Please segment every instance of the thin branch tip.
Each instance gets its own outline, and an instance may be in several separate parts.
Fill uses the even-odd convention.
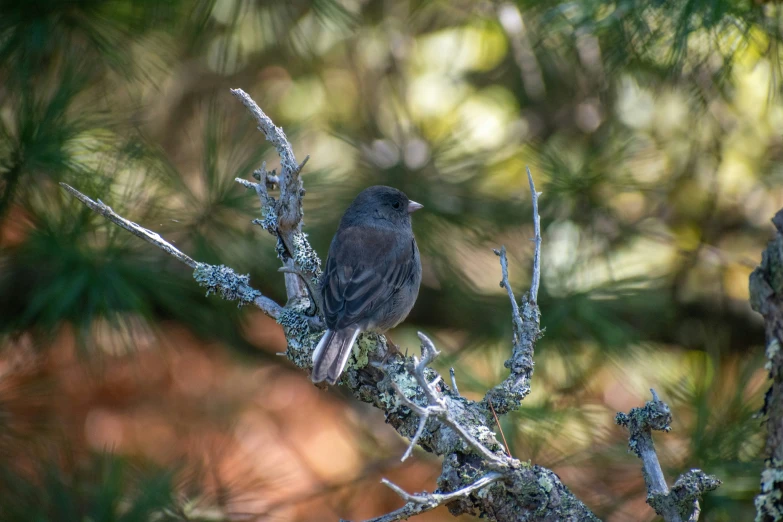
[[[266,191],[267,183],[278,186],[280,191],[279,198],[273,206],[275,220],[265,220],[267,230],[277,237],[284,248],[279,253],[284,264],[296,262],[302,271],[310,273],[310,277],[317,277],[320,266],[320,262],[301,231],[303,218],[302,199],[305,192],[299,173],[308,160],[298,163],[295,157],[292,146],[282,128],[276,126],[273,122],[247,93],[241,89],[231,89],[231,93],[240,100],[257,123],[257,127],[274,147],[280,159],[280,175],[269,177],[264,163],[258,172],[259,183],[254,184],[260,198],[262,208],[269,205],[273,201]],[[306,298],[313,295],[308,286],[296,273],[285,273],[286,293],[289,300]],[[302,252],[306,252],[306,259],[302,256]]]
[[[298,172],[301,172],[304,167],[310,159],[310,154],[306,155],[304,159],[299,165],[297,169]]]
[[[457,385],[456,378],[455,370],[452,366],[449,371],[452,385],[452,388],[454,392],[457,396],[461,396]]]
[[[143,227],[121,216],[100,200],[95,201],[72,187],[64,183],[59,183],[63,188],[94,212],[102,216],[109,221],[153,245],[193,269],[193,274],[198,283],[207,288],[208,293],[216,293],[228,300],[237,301],[241,304],[253,304],[269,316],[277,319],[280,315],[282,307],[271,299],[249,286],[247,276],[240,276],[227,267],[206,264],[198,262],[164,239],[157,233]]]
[[[533,241],[535,242],[533,266],[533,272],[531,280],[531,285],[529,293],[530,297],[533,302],[537,301],[540,282],[540,273],[541,243],[542,241],[540,223],[540,218],[538,206],[538,198],[542,193],[536,191],[532,174],[529,167],[526,168],[531,195],[534,230],[534,236]]]
[[[380,482],[392,490],[407,503],[401,508],[384,516],[371,519],[365,522],[393,522],[401,520],[405,520],[414,515],[429,511],[439,506],[460,498],[467,498],[473,493],[504,478],[502,473],[490,472],[467,486],[448,493],[433,493],[411,494],[387,479],[383,478]]]

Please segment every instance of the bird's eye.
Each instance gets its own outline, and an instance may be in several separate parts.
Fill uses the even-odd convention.
[[[401,204],[398,200],[396,203],[395,201],[392,205],[395,210],[399,210],[401,208]]]

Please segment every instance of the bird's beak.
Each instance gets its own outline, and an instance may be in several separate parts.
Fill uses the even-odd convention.
[[[424,207],[423,206],[423,205],[419,203],[412,200],[410,200],[407,209],[408,213],[410,214]]]

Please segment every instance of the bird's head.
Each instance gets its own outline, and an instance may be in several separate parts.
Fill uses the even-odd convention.
[[[374,223],[381,224],[389,223],[410,226],[410,215],[417,210],[422,209],[423,205],[409,199],[405,193],[392,187],[382,186],[372,186],[362,191],[354,200],[346,212],[344,219],[351,224],[365,223],[370,224]]]

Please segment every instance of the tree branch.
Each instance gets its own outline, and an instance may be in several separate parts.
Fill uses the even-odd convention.
[[[761,493],[756,497],[757,521],[778,520],[783,519],[783,352],[781,348],[783,344],[783,209],[774,216],[772,221],[777,231],[775,238],[769,242],[767,249],[763,252],[761,264],[751,274],[749,284],[751,307],[764,317],[767,361],[765,367],[769,372],[770,384],[761,413],[767,417],[767,434],[765,467],[761,475]]]
[[[531,520],[596,521],[595,516],[565,488],[553,472],[537,466],[526,466],[505,453],[489,427],[494,416],[488,417],[492,402],[501,400],[501,413],[517,408],[522,399],[529,391],[529,382],[533,366],[533,345],[540,335],[538,310],[536,301],[540,279],[540,219],[538,215],[538,197],[529,168],[528,175],[533,201],[535,247],[532,288],[519,308],[508,280],[508,264],[505,247],[495,253],[501,258],[502,285],[507,290],[512,307],[512,321],[514,328],[514,346],[511,359],[505,364],[512,370],[509,378],[489,392],[480,404],[460,397],[452,371],[452,390],[437,386],[443,379],[426,366],[439,354],[429,337],[419,332],[423,358],[387,357],[380,366],[388,377],[378,384],[381,395],[372,401],[387,412],[387,417],[400,433],[410,437],[410,443],[403,456],[403,461],[411,455],[414,444],[445,455],[442,473],[438,481],[441,491],[466,491],[449,508],[453,515],[467,513],[487,516],[493,520]],[[489,476],[485,470],[499,474],[507,486],[502,490],[507,496],[503,501],[496,497],[488,502],[486,497],[469,494],[481,476]],[[404,507],[372,521],[395,521],[422,511],[411,511],[429,505],[430,495],[421,496],[422,504],[413,503],[403,495],[408,501]],[[417,421],[408,416],[397,426],[397,421],[405,414],[389,407],[386,396],[386,382],[395,395],[396,401],[417,417]],[[366,379],[365,375],[354,376],[349,372],[350,384]],[[368,396],[359,392],[360,399]]]
[[[320,275],[320,260],[311,247],[302,231],[303,212],[302,201],[305,191],[299,174],[310,156],[298,165],[291,146],[282,128],[276,126],[248,94],[241,89],[231,89],[231,93],[241,101],[257,122],[259,130],[263,132],[266,138],[276,149],[281,161],[281,171],[279,176],[267,173],[264,165],[254,173],[258,183],[237,179],[244,187],[254,189],[259,196],[261,203],[263,219],[254,221],[278,238],[279,243],[278,254],[287,270],[285,272],[286,290],[289,302],[304,298],[310,299],[317,309],[319,305],[317,295],[311,289]],[[281,193],[278,201],[267,194],[267,185],[278,185]]]
[[[487,407],[491,402],[497,414],[503,414],[518,409],[522,401],[530,392],[530,380],[533,374],[534,364],[533,360],[535,343],[541,337],[540,324],[540,313],[537,303],[538,291],[540,283],[540,251],[541,247],[540,218],[538,211],[538,199],[540,195],[536,190],[530,169],[526,168],[532,200],[534,231],[534,245],[533,270],[530,290],[523,299],[521,305],[517,303],[508,278],[508,263],[505,245],[499,250],[493,250],[499,256],[502,274],[500,286],[506,289],[512,308],[513,339],[512,344],[512,357],[505,362],[505,367],[510,369],[510,374],[505,380],[488,391],[482,402]]]
[[[216,293],[226,300],[238,301],[240,305],[252,303],[270,317],[278,319],[283,308],[271,299],[265,296],[259,291],[249,286],[249,276],[238,275],[231,268],[197,262],[163,239],[160,235],[145,228],[119,215],[108,206],[99,200],[97,202],[65,183],[59,183],[65,190],[95,212],[140,238],[154,245],[183,263],[194,269],[194,277],[200,285],[207,288],[207,294]]]
[[[533,240],[535,244],[534,252],[533,271],[530,292],[530,298],[533,302],[537,301],[540,282],[540,249],[542,240],[540,226],[540,217],[538,209],[538,199],[541,193],[536,191],[532,175],[529,167],[525,167],[528,178],[529,186],[531,193],[532,207],[534,230],[534,236]]]
[[[145,228],[121,216],[112,210],[110,207],[99,200],[97,202],[65,183],[60,182],[60,186],[90,209],[140,238],[154,245],[183,263],[194,269],[198,266],[197,262],[163,239],[160,235]]]
[[[418,495],[411,495],[395,484],[383,478],[381,482],[390,488],[407,502],[404,506],[395,511],[379,517],[367,520],[366,522],[394,522],[407,519],[412,516],[434,509],[441,505],[466,497],[503,478],[503,474],[491,472],[468,486],[449,493],[425,493]]]
[[[671,413],[668,405],[660,400],[655,390],[651,390],[653,400],[647,402],[643,408],[633,408],[628,414],[618,413],[616,417],[616,423],[629,429],[629,447],[642,461],[644,477],[647,489],[647,503],[667,522],[697,522],[700,513],[699,500],[704,492],[715,490],[721,483],[717,478],[708,475],[697,469],[691,470],[679,477],[671,491],[669,490],[655,450],[652,438],[652,430],[670,432]]]
[[[422,357],[421,362],[414,356],[407,366],[408,370],[414,377],[427,400],[426,406],[420,406],[407,397],[394,380],[390,382],[404,405],[420,416],[419,425],[408,449],[402,457],[403,462],[411,453],[413,448],[422,434],[427,421],[431,417],[435,417],[455,432],[484,459],[491,470],[506,470],[513,465],[511,460],[493,453],[471,435],[450,412],[445,398],[438,390],[436,385],[442,378],[438,375],[433,382],[429,382],[426,376],[427,365],[439,355],[431,340],[421,332],[417,332],[421,342]]]

